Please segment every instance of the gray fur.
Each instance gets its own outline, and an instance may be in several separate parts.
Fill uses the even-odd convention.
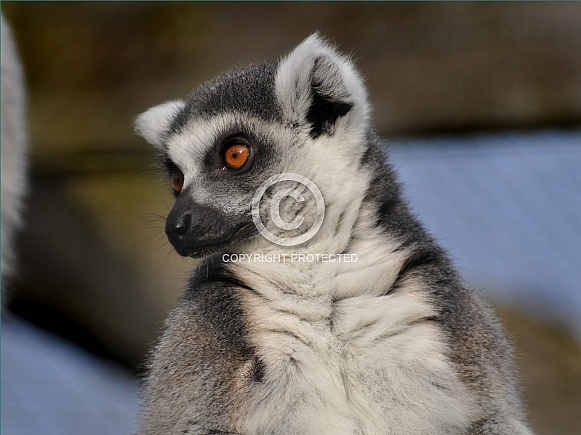
[[[519,397],[509,343],[490,308],[464,284],[445,253],[410,212],[402,197],[396,176],[387,163],[371,125],[366,90],[352,62],[314,34],[279,62],[237,70],[206,84],[183,101],[170,102],[142,114],[137,121],[137,130],[159,149],[169,173],[184,173],[184,187],[168,220],[170,239],[182,255],[202,258],[181,301],[166,322],[166,332],[153,351],[146,381],[140,434],[181,434],[240,433],[249,434],[529,434]],[[294,247],[281,247],[264,239],[252,224],[251,207],[254,191],[271,176],[288,172],[300,174],[315,182],[325,199],[325,219],[313,239]],[[279,254],[316,253],[357,255],[357,263],[304,262],[228,262],[224,254]],[[233,138],[248,145],[253,156],[252,166],[238,174],[221,168],[221,149]],[[313,198],[300,202],[281,202],[281,215],[287,223],[300,214],[308,226],[315,221]],[[190,228],[178,225],[183,216],[196,217]],[[269,230],[277,230],[264,214]],[[286,187],[302,188],[294,182],[287,182]]]
[[[3,305],[5,305],[7,283],[5,279],[15,274],[16,268],[16,253],[15,240],[17,232],[22,227],[22,214],[27,183],[27,167],[26,126],[25,111],[26,101],[23,72],[10,27],[2,15],[1,22],[1,67],[2,71],[1,76],[1,144],[2,148],[1,169],[2,202],[1,209],[1,253],[2,289]]]

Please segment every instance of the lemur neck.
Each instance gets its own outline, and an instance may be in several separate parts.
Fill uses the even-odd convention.
[[[326,210],[325,221],[318,234],[306,244],[293,247],[283,247],[260,239],[242,249],[244,257],[231,267],[236,270],[248,281],[249,286],[266,291],[273,297],[275,293],[302,295],[308,297],[318,296],[335,300],[364,295],[382,295],[393,283],[406,258],[407,250],[402,248],[397,236],[393,237],[378,224],[381,213],[390,208],[391,199],[382,197],[383,188],[373,189],[369,186],[373,177],[362,175],[358,195],[342,203],[330,201]],[[385,174],[378,173],[378,177],[382,178]]]

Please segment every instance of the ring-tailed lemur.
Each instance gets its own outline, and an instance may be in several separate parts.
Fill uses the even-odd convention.
[[[493,313],[461,280],[447,256],[409,212],[392,169],[386,163],[370,121],[370,108],[363,83],[352,62],[315,34],[280,61],[236,69],[204,85],[183,100],[169,102],[148,110],[136,120],[136,130],[160,150],[177,200],[166,221],[166,233],[179,254],[201,259],[181,301],[166,321],[166,331],[154,351],[145,387],[141,434],[426,434],[528,434],[515,381],[510,347]],[[293,238],[319,221],[317,234],[299,244],[277,243],[286,236]],[[324,200],[323,219],[315,190],[304,179],[314,184]],[[267,193],[263,186],[280,182]]]

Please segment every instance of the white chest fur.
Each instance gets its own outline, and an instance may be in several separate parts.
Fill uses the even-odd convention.
[[[436,323],[429,319],[436,313],[423,296],[420,283],[411,283],[396,293],[382,296],[379,291],[397,275],[399,259],[373,261],[365,267],[366,279],[358,278],[364,265],[291,265],[287,267],[258,264],[241,265],[246,279],[255,292],[245,292],[242,298],[250,324],[250,338],[266,368],[263,381],[253,385],[241,385],[241,417],[237,425],[242,433],[335,434],[408,434],[461,433],[472,417],[470,396],[446,356],[446,340]],[[286,291],[271,279],[275,271],[286,287]]]

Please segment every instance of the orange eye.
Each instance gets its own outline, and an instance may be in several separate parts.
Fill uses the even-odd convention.
[[[234,170],[242,168],[242,167],[248,159],[249,155],[249,149],[245,146],[241,144],[235,144],[228,147],[225,152],[224,156],[224,160],[227,167]]]
[[[174,172],[171,178],[172,186],[175,192],[180,193],[182,190],[184,183],[184,177],[182,173],[180,172]]]

